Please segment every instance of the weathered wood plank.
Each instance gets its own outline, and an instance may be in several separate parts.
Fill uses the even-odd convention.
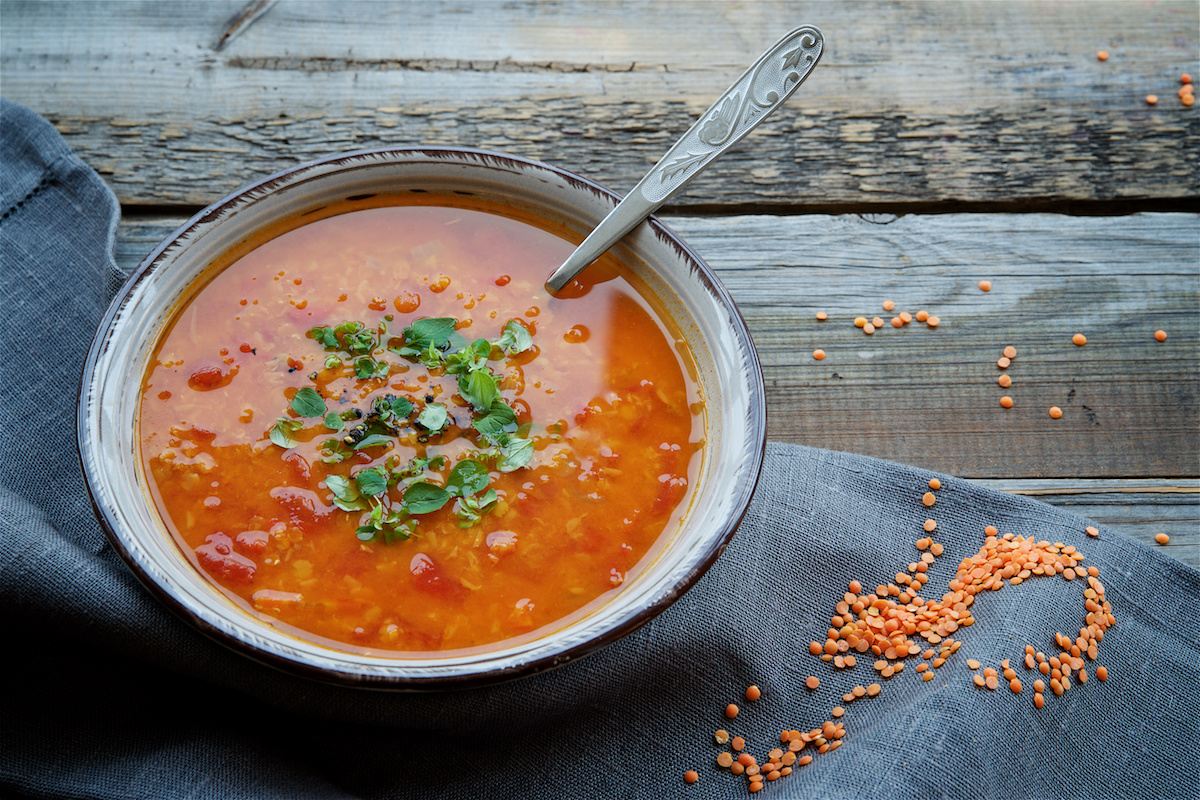
[[[702,178],[675,204],[826,209],[867,204],[1042,203],[1158,198],[1182,201],[1200,196],[1200,106],[1184,108],[1175,96],[1180,71],[1198,72],[1195,2],[946,3],[942,2],[823,4],[679,2],[489,3],[278,2],[219,49],[214,48],[244,5],[240,0],[191,0],[167,3],[73,2],[67,14],[61,4],[5,2],[0,46],[4,93],[52,119],[74,148],[106,176],[125,204],[204,205],[246,181],[331,152],[384,145],[436,144],[486,147],[551,161],[624,192],[765,46],[800,21],[819,24],[830,41],[825,57],[805,87],[750,139]],[[1163,98],[1154,109],[1141,99],[1151,91]],[[1093,55],[1102,46],[1113,53],[1105,64]]]
[[[1195,478],[1200,470],[1200,331],[1194,320],[1200,301],[1198,218],[1192,214],[1146,214],[1115,218],[973,214],[866,219],[855,216],[672,217],[666,220],[712,264],[737,300],[758,346],[767,382],[770,439],[863,453],[974,479]],[[118,261],[131,267],[184,218],[166,216],[131,219],[122,225]],[[914,324],[898,331],[889,326],[869,337],[851,324],[855,315],[891,317],[880,308],[884,299],[894,299],[897,311],[927,309],[941,318],[937,330]],[[1009,390],[999,388],[996,361],[1007,344],[1017,348]],[[997,402],[1004,393],[1016,399],[1014,408],[1004,411]],[[1076,331],[1088,335],[1085,348],[1070,343]],[[1062,420],[1048,418],[1051,404],[1065,410]],[[1164,344],[1152,339],[1158,327],[1171,334]],[[829,354],[823,362],[814,361],[811,354],[818,346]],[[984,277],[994,284],[987,294],[976,287]],[[830,314],[827,323],[814,320],[818,309]]]

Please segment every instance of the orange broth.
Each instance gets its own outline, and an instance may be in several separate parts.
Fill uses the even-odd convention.
[[[684,339],[631,283],[624,268],[606,256],[565,298],[551,298],[542,287],[545,276],[574,246],[559,235],[470,200],[429,196],[416,205],[347,206],[230,257],[179,310],[157,345],[145,375],[139,419],[142,462],[151,496],[168,529],[194,565],[243,609],[295,635],[354,653],[445,651],[543,635],[596,607],[651,560],[688,505],[704,442],[704,409]],[[514,355],[493,347],[488,363],[534,450],[527,466],[501,473],[487,443],[471,428],[472,408],[458,393],[457,379],[383,349],[416,319],[452,316],[465,340],[498,338],[506,322],[516,318],[532,335],[533,349]],[[325,478],[437,455],[446,463],[420,472],[422,480],[444,487],[453,465],[468,456],[485,464],[496,501],[474,526],[460,528],[455,501],[434,512],[411,516],[412,538],[362,540],[355,534],[368,512],[338,509]],[[425,434],[416,426],[387,445],[359,449],[339,464],[322,461],[322,443],[348,435],[289,409],[291,398],[305,385],[316,390],[332,412],[364,409],[382,395],[409,398],[417,410],[430,401],[445,404],[453,422],[441,433]],[[310,329],[356,319],[371,328],[387,317],[387,338],[373,355],[388,368],[386,377],[358,379],[348,361],[332,368]],[[278,417],[299,422],[286,449],[268,437]],[[389,504],[402,498],[403,481],[384,495]]]

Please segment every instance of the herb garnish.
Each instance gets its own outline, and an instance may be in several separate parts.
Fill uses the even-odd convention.
[[[496,340],[480,338],[468,343],[457,331],[457,320],[448,317],[416,319],[398,337],[389,334],[387,317],[371,328],[356,320],[312,328],[307,334],[326,351],[325,370],[336,370],[347,366],[361,380],[388,378],[392,365],[386,357],[391,354],[422,365],[433,374],[456,375],[458,394],[471,406],[471,425],[485,449],[455,463],[441,486],[426,477],[440,480],[447,461],[442,455],[415,457],[404,463],[394,454],[382,463],[347,474],[330,474],[324,479],[335,506],[343,512],[360,514],[356,535],[361,541],[408,539],[416,533],[416,516],[436,512],[451,503],[460,528],[471,527],[496,506],[498,494],[490,485],[490,469],[508,473],[529,465],[535,448],[527,426],[519,427],[515,410],[502,398],[499,379],[489,365],[493,351],[512,356],[533,348],[532,334],[517,320],[509,320]],[[427,395],[420,400],[392,394],[373,397],[369,408],[333,411],[315,387],[300,387],[288,405],[295,417],[280,417],[268,433],[272,443],[286,449],[298,445],[294,435],[306,426],[303,420],[318,419],[322,428],[340,433],[320,444],[321,461],[330,464],[342,463],[360,451],[394,447],[402,438],[427,444],[457,423],[448,406]]]

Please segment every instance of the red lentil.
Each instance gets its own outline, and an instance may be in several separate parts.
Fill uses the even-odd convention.
[[[987,280],[981,280],[978,285],[979,289],[984,292],[989,292],[992,287],[991,282]]]
[[[1102,62],[1108,60],[1109,56],[1109,52],[1105,50],[1101,50],[1097,52],[1097,59]]]
[[[731,744],[732,749],[738,752],[744,751],[745,746],[745,742],[743,737],[738,736],[732,739]],[[743,764],[753,763],[754,759],[748,754],[744,754],[744,758],[747,759]]]
[[[1034,703],[1035,707],[1039,709],[1043,708],[1044,704],[1044,695],[1039,692],[1034,694]]]
[[[810,690],[814,690],[818,688],[820,684],[819,679],[815,676],[809,676],[805,682],[806,687]]]
[[[919,322],[926,322],[929,318],[929,312],[925,310],[920,310],[915,314],[915,319]]]
[[[1004,369],[1008,368],[1011,364],[1010,359],[1006,357],[1002,357],[997,360],[997,365],[1000,369]]]
[[[912,323],[913,318],[912,314],[908,312],[901,312],[899,316],[904,324]]]
[[[935,491],[940,490],[941,486],[941,482],[937,477],[930,479],[929,484],[929,488]]]
[[[1165,545],[1169,543],[1170,539],[1169,535],[1165,533],[1161,532],[1155,535],[1155,541],[1160,545]]]
[[[1086,336],[1081,333],[1078,333],[1072,336],[1072,341],[1076,346],[1082,346],[1086,344],[1087,340]]]
[[[1149,94],[1145,97],[1145,101],[1147,104],[1152,106],[1157,104],[1158,100],[1157,95],[1153,94]]]
[[[726,707],[725,712],[726,716],[731,719],[736,718],[739,712],[739,709],[737,705],[731,703]]]
[[[932,492],[927,492],[922,495],[922,501],[925,506],[932,506],[936,502],[936,498]]]
[[[1013,405],[1013,401],[1011,397],[1006,395],[1000,398],[1000,405],[1004,408],[1011,408]]]
[[[823,321],[827,320],[828,316],[826,312],[821,311],[816,313],[816,319],[819,321]]]
[[[1108,673],[1107,669],[1103,666],[1098,666],[1095,670],[1095,674],[1098,680],[1103,682],[1108,680]]]
[[[863,332],[869,335],[875,333],[876,327],[873,323],[869,322],[863,326]]]
[[[927,532],[931,532],[935,530],[937,526],[936,520],[931,519],[927,519],[923,525],[923,529]]]
[[[814,360],[820,361],[825,359],[826,355],[825,351],[822,349],[817,349],[813,351],[813,356]]]
[[[856,317],[854,320],[854,324],[856,327],[863,328],[868,322],[867,318],[863,317]]]
[[[757,701],[761,696],[761,690],[755,685],[751,685],[746,689],[745,694],[748,701]]]
[[[1087,535],[1094,538],[1099,536],[1099,530],[1095,527],[1089,526],[1084,529]]]
[[[1014,347],[1010,346],[1006,346],[1003,351],[1003,355],[1008,358],[1011,359],[1016,357],[1016,351]]]
[[[940,323],[939,317],[931,315],[926,319],[926,324],[931,328],[936,328]]]
[[[1168,338],[1168,334],[1163,330],[1157,330],[1154,335],[1155,339],[1160,342],[1164,342]]]
[[[718,729],[714,734],[714,738],[717,744],[724,745],[730,741],[730,735],[725,729]]]
[[[696,783],[699,779],[699,776],[697,772],[693,770],[690,770],[684,773],[684,779],[687,783],[692,784]]]
[[[733,755],[729,752],[723,752],[718,755],[717,760],[720,767],[729,768],[733,765]]]
[[[883,310],[891,312],[894,308],[895,303],[891,300],[885,300],[882,304]]]
[[[998,384],[1003,388],[1007,388],[1011,385],[1012,381],[1010,376],[1006,374],[1001,374],[998,379]]]

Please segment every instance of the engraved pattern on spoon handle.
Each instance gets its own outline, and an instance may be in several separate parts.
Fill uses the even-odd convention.
[[[788,98],[805,79],[819,60],[823,51],[824,40],[820,30],[812,26],[802,26],[789,33],[760,57],[697,121],[634,188],[647,200],[658,207],[708,165],[756,127]]]
[[[806,25],[793,30],[763,54],[697,121],[613,210],[597,226],[558,269],[548,277],[544,287],[553,295],[651,214],[709,164],[751,131],[792,94],[817,64],[824,49],[824,38],[818,28]]]

